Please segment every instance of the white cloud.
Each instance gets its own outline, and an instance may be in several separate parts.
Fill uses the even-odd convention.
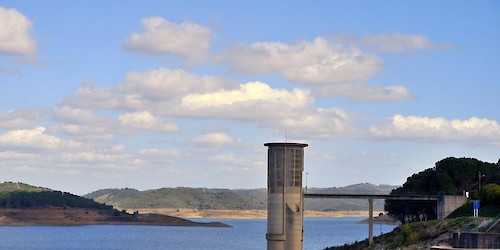
[[[54,118],[57,120],[75,124],[87,124],[92,123],[94,126],[100,124],[100,125],[109,123],[108,119],[94,115],[90,110],[84,109],[75,108],[67,106],[62,106],[54,108]]]
[[[372,46],[379,50],[386,51],[395,52],[415,50],[425,50],[432,49],[438,47],[438,46],[434,44],[428,39],[424,35],[411,34],[391,33],[393,34],[369,35],[362,38],[360,42],[363,44]]]
[[[123,104],[124,96],[134,94],[141,104],[134,107],[142,109],[119,115],[116,123],[105,125],[90,122],[81,124],[77,117],[88,117],[80,121],[95,120],[89,113],[78,109],[64,108],[65,113],[64,119],[70,124],[64,124],[57,127],[59,131],[80,136],[87,135],[98,139],[100,135],[107,135],[106,140],[112,138],[112,134],[130,134],[141,130],[157,132],[172,132],[177,131],[176,126],[166,121],[168,117],[195,119],[218,119],[238,121],[251,121],[260,126],[276,129],[288,128],[291,134],[309,138],[343,136],[347,134],[352,134],[355,129],[355,117],[340,109],[332,108],[314,108],[314,99],[309,89],[295,88],[291,90],[274,88],[264,82],[250,82],[237,85],[230,81],[209,76],[198,76],[177,70],[160,69],[141,73],[134,73],[134,77],[127,77],[126,81],[115,88],[102,90],[86,85],[79,88],[74,96],[64,101],[63,105],[81,105],[86,109],[93,108],[117,110],[127,109],[128,104]],[[206,140],[209,138],[198,138],[198,140]],[[220,140],[225,139],[219,135]]]
[[[243,157],[240,155],[232,153],[227,153],[225,154],[217,154],[209,157],[210,163],[217,165],[222,171],[226,172],[230,172],[234,174],[243,174],[247,175],[249,172],[254,173],[259,170],[261,171],[265,169],[265,163],[259,160]]]
[[[61,102],[60,106],[67,106],[79,108],[88,108],[109,109],[113,109],[120,108],[122,104],[120,101],[120,96],[111,89],[97,89],[93,84],[84,83],[79,87],[71,97],[67,98]]]
[[[0,129],[19,129],[32,128],[36,126],[42,119],[42,111],[38,109],[24,108],[25,109],[5,111],[3,112],[0,111]]]
[[[322,138],[345,137],[354,135],[358,132],[360,132],[355,123],[356,117],[347,113],[343,110],[338,108],[328,108],[330,109],[316,108],[318,109],[306,112],[293,116],[288,117],[282,120],[278,120],[274,127],[284,127],[288,129],[288,133],[299,137],[316,138]]]
[[[143,73],[141,72],[130,72],[125,76],[125,81],[117,86],[117,88],[120,92],[128,94],[135,94],[148,101],[163,101],[170,100],[181,95],[185,95],[191,93],[203,93],[213,91],[224,88],[232,88],[235,84],[232,82],[216,76],[200,76],[189,73],[183,70],[173,70],[164,68],[160,68],[155,70],[151,70]]]
[[[76,139],[86,141],[107,141],[113,139],[113,134],[120,132],[116,130],[114,131],[111,130],[109,125],[93,125],[90,123],[86,124],[59,124],[50,129],[58,133],[63,133],[75,136]]]
[[[450,45],[440,44],[436,44],[431,41],[426,37],[422,35],[418,34],[404,34],[395,32],[397,33],[373,35],[367,35],[363,37],[359,37],[350,35],[339,35],[335,37],[335,41],[342,41],[361,46],[366,46],[371,47],[378,51],[399,52],[405,52],[417,50],[426,50],[451,47]]]
[[[36,42],[30,33],[32,29],[32,22],[26,16],[14,9],[7,9],[0,6],[0,53],[13,54],[22,54],[27,55],[36,53]]]
[[[162,119],[155,117],[148,111],[143,111],[141,112],[127,113],[119,116],[118,118],[122,129],[135,131],[142,130],[150,131],[155,132],[174,132],[178,131],[178,127],[174,124],[169,122],[163,121]]]
[[[250,82],[245,84],[241,84],[239,89],[233,90],[222,90],[214,92],[202,94],[190,94],[183,97],[179,111],[193,117],[217,118],[241,120],[260,120],[264,118],[275,117],[283,117],[294,110],[307,107],[313,100],[309,90],[301,89],[294,89],[290,91],[283,89],[274,89],[265,83],[259,82]]]
[[[113,139],[113,134],[120,132],[120,129],[112,119],[107,117],[95,115],[90,109],[75,108],[70,106],[59,106],[54,108],[53,115],[53,119],[60,122],[49,129],[55,133],[63,133],[72,135],[79,141],[108,141]]]
[[[336,44],[332,44],[322,37],[318,37],[313,42],[304,41],[291,45],[278,42],[260,42],[249,45],[237,45],[225,54],[223,59],[232,63],[234,71],[250,74],[276,72],[280,73],[287,79],[291,81],[306,83],[327,84],[350,81],[356,81],[369,79],[371,75],[378,71],[382,68],[382,61],[374,55],[364,53],[359,50],[354,48],[348,49]]]
[[[363,83],[347,83],[345,84],[339,84],[317,87],[319,88],[314,89],[314,93],[319,96],[347,96],[350,100],[358,102],[383,101],[405,100],[416,99],[404,86],[399,86],[377,87],[370,86]]]
[[[124,43],[124,47],[130,50],[149,53],[170,53],[186,57],[191,63],[205,59],[209,55],[210,41],[213,36],[212,32],[209,28],[190,22],[184,22],[179,25],[168,21],[160,17],[148,17],[142,19],[141,22],[145,29],[144,33],[135,33],[129,36]]]
[[[51,130],[58,133],[63,133],[72,135],[79,140],[90,141],[105,141],[112,140],[115,134],[130,135],[141,131],[158,132],[175,132],[179,130],[178,126],[159,117],[155,117],[150,111],[130,112],[121,114],[114,118],[94,115],[91,110],[75,108],[65,106],[61,107],[56,107],[54,111],[54,118],[62,123],[54,126]]]
[[[370,131],[371,135],[377,138],[419,139],[426,141],[440,141],[451,142],[455,141],[462,142],[469,144],[480,143],[489,143],[500,144],[500,125],[494,120],[473,117],[466,120],[462,120],[456,119],[452,120],[448,120],[442,117],[433,118],[414,116],[405,116],[397,114],[392,117],[370,127]]]
[[[189,156],[188,154],[174,149],[163,149],[149,148],[147,149],[142,149],[139,151],[139,155],[144,161],[154,163],[170,163],[172,162],[180,159]]]
[[[30,129],[21,130],[13,130],[6,133],[0,136],[0,147],[9,149],[10,148],[42,149],[50,149],[75,148],[80,146],[80,144],[76,142],[70,141],[64,141],[53,135],[47,134],[44,127],[39,127],[29,130]]]
[[[90,165],[94,167],[101,168],[113,169],[128,170],[136,170],[142,167],[145,162],[136,155],[126,152],[124,147],[121,145],[115,145],[110,147],[93,149],[93,150],[73,152],[64,152],[59,155],[58,160],[61,164],[82,165]]]
[[[0,160],[4,162],[5,161],[23,161],[37,159],[38,157],[38,155],[36,154],[23,152],[9,151],[1,151],[0,154]]]
[[[215,133],[210,133],[202,135],[194,139],[193,141],[198,144],[208,144],[212,146],[214,146],[221,145],[219,146],[227,145],[233,145],[241,143],[240,140],[238,140],[224,133],[220,132],[213,132]]]

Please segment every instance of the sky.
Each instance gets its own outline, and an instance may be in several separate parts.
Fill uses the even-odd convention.
[[[0,0],[0,181],[23,182],[82,195],[103,188],[135,188],[141,190],[165,187],[262,188],[267,186],[267,148],[262,144],[270,142],[306,142],[304,180],[309,187],[336,187],[359,183],[402,185],[408,176],[431,167],[438,161],[448,157],[469,157],[496,164],[500,157],[500,14],[500,1],[233,1],[17,1]]]

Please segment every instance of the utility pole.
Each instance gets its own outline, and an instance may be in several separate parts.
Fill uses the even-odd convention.
[[[480,171],[478,171],[478,191],[480,191],[481,187],[481,181],[482,177],[486,177],[485,176],[483,173],[482,175]]]
[[[482,172],[478,171],[478,191],[480,191],[481,187],[481,173]]]

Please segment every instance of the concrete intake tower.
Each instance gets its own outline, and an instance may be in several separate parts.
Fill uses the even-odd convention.
[[[295,143],[267,143],[263,145],[268,147],[268,203],[267,232],[266,237],[268,250],[298,250],[303,248],[303,203],[302,180],[302,175],[304,168],[304,148],[308,146],[307,144]]]

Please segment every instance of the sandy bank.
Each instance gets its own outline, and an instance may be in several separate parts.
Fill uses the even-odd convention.
[[[140,209],[129,210],[128,212],[138,211],[141,213],[152,213],[161,214],[179,217],[184,218],[219,218],[242,219],[262,219],[267,218],[267,210],[205,210],[187,209],[165,208],[142,208]],[[368,217],[368,211],[331,211],[327,212],[321,211],[307,211],[303,212],[305,217]],[[381,211],[374,211],[374,214],[378,215]]]

